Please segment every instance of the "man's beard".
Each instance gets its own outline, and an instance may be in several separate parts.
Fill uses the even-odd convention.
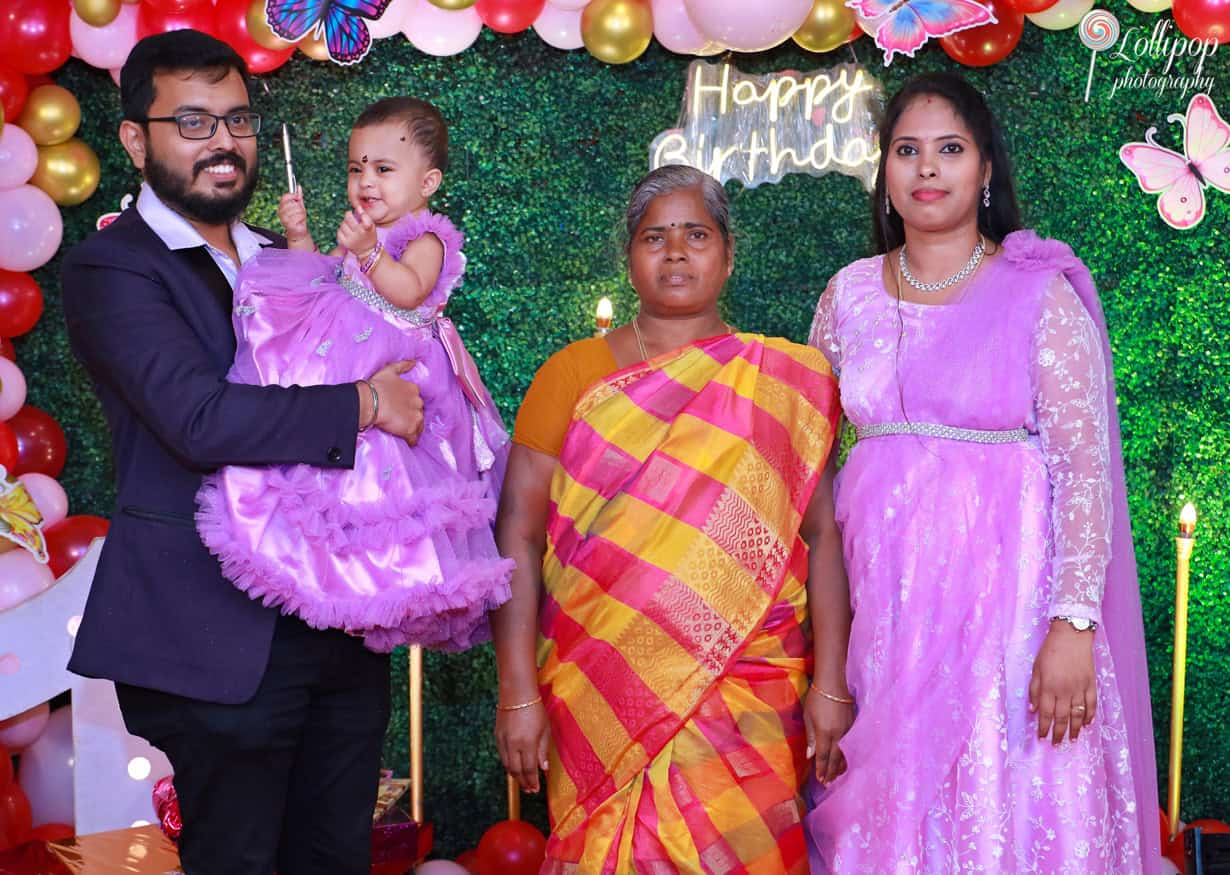
[[[189,219],[209,225],[230,224],[241,216],[252,198],[259,176],[258,162],[254,160],[249,174],[247,171],[247,162],[236,152],[214,154],[195,163],[190,178],[184,178],[158,159],[151,150],[147,150],[144,171],[145,179],[159,199],[174,210]],[[243,176],[243,184],[229,193],[208,195],[192,191],[191,184],[207,167],[231,162]]]

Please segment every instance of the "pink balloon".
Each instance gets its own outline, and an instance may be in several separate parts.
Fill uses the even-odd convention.
[[[31,472],[19,476],[18,480],[24,485],[42,516],[44,530],[66,518],[68,509],[68,499],[65,491],[55,479],[43,473]]]
[[[13,608],[54,585],[55,578],[49,566],[38,562],[29,552],[23,549],[13,549],[0,554],[0,612]]]
[[[139,8],[137,4],[123,3],[117,17],[110,23],[102,27],[91,27],[73,11],[70,16],[69,30],[74,49],[81,59],[92,66],[109,70],[122,67],[137,39],[137,23]]]
[[[447,860],[428,860],[414,869],[414,875],[469,875],[469,869],[453,861]]]
[[[589,4],[590,0],[548,0],[548,6],[554,6],[560,9],[571,11],[583,10]]]
[[[379,19],[369,20],[366,23],[369,33],[373,39],[382,39],[391,37],[400,33],[405,27],[406,15],[413,0],[393,0]]]
[[[23,753],[19,761],[17,780],[29,801],[33,816],[33,826],[51,823],[75,824],[73,793],[73,772],[74,756],[71,705],[59,708],[51,714],[45,729]]]
[[[117,87],[120,85],[122,68],[115,68],[108,71],[114,83]]]
[[[454,55],[467,49],[477,38],[483,27],[482,20],[473,6],[460,10],[452,11],[442,9],[425,0],[413,0],[406,16],[404,32],[411,43],[423,53],[441,57]]]
[[[0,422],[9,419],[24,405],[27,391],[26,381],[22,372],[18,366],[6,358],[0,357]]]
[[[38,156],[37,147],[30,136],[11,119],[0,132],[0,190],[10,189],[26,184],[36,170]]]
[[[50,711],[48,703],[43,703],[0,722],[0,745],[15,754],[33,743],[44,730],[47,725]]]
[[[698,30],[711,40],[718,41],[737,51],[751,52],[769,49],[788,39],[805,21],[813,6],[813,0],[760,0],[754,3],[747,0],[684,0],[686,11]]]
[[[662,46],[672,52],[680,54],[696,54],[707,46],[710,40],[699,31],[688,15],[683,0],[652,0],[652,9],[655,37]]]
[[[31,185],[23,185],[0,193],[0,269],[17,272],[27,272],[42,266],[54,255],[61,242],[63,230],[61,216],[56,204],[45,192]]]
[[[574,50],[582,47],[581,22],[582,10],[569,10],[547,3],[532,27],[542,40],[552,47],[563,50]]]

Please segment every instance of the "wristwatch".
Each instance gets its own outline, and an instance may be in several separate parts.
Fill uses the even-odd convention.
[[[1096,629],[1098,624],[1094,621],[1087,618],[1080,617],[1060,616],[1054,616],[1050,618],[1052,622],[1059,620],[1065,621],[1074,628],[1077,632],[1091,631]]]

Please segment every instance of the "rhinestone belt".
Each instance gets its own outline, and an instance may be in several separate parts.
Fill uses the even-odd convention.
[[[436,315],[432,313],[424,314],[417,310],[409,310],[397,307],[389,302],[378,293],[356,280],[339,267],[337,276],[337,280],[351,296],[373,308],[390,314],[409,323],[418,327],[429,327],[435,322]]]
[[[1001,430],[984,430],[964,428],[928,423],[894,422],[875,424],[856,428],[856,435],[859,440],[880,436],[908,434],[987,444],[999,444],[1023,442],[1029,439],[1030,433],[1024,428]]]

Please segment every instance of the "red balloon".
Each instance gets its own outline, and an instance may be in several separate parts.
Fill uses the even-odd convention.
[[[11,755],[5,746],[0,743],[0,790],[2,790],[12,782],[14,777]]]
[[[1008,5],[1023,14],[1032,14],[1040,12],[1050,8],[1056,4],[1059,0],[1009,0]]]
[[[997,22],[957,32],[939,40],[941,47],[954,60],[964,65],[977,67],[988,66],[1003,60],[1016,48],[1022,36],[1025,18],[1023,13],[1014,9],[1008,0],[983,0],[995,16]]]
[[[75,836],[75,828],[71,825],[59,823],[48,823],[33,828],[30,835],[31,839],[49,842],[60,841]]]
[[[482,836],[477,849],[479,875],[537,875],[545,856],[546,839],[536,827],[524,821],[503,821],[495,824]]]
[[[247,11],[251,4],[250,0],[219,0],[215,6],[216,26],[215,34],[218,38],[227,43],[245,60],[251,73],[258,74],[269,72],[283,65],[295,51],[296,46],[292,45],[281,51],[276,51],[265,48],[250,37],[247,22]]]
[[[9,474],[13,474],[18,458],[18,443],[16,435],[8,422],[0,422],[0,464]]]
[[[472,875],[479,875],[478,862],[478,853],[476,849],[468,849],[460,854],[455,860],[456,863],[464,868]]]
[[[24,75],[17,71],[4,68],[0,68],[0,104],[3,108],[5,119],[12,121],[16,120],[25,104],[29,89]]]
[[[9,337],[19,336],[30,330],[36,323],[43,310],[43,297],[39,287],[29,274],[0,270],[0,336]]]
[[[208,5],[210,0],[142,0],[143,5],[149,5],[164,13],[178,13]]]
[[[0,788],[0,850],[16,846],[28,840],[32,825],[32,812],[28,801],[20,786],[15,782],[11,782]]]
[[[206,3],[183,9],[178,8],[166,10],[158,8],[148,2],[143,2],[139,5],[137,31],[138,40],[151,35],[179,29],[194,29],[211,35],[215,34],[215,12],[212,4]]]
[[[88,550],[94,539],[98,537],[105,537],[109,528],[109,522],[103,518],[87,515],[68,516],[44,531],[49,557],[49,566],[53,574],[58,578],[71,568]]]
[[[71,4],[58,0],[8,0],[0,6],[0,66],[28,74],[46,73],[56,69],[68,60],[71,50],[69,27]]]
[[[1230,43],[1230,0],[1174,0],[1172,11],[1176,25],[1183,34],[1192,39],[1211,39],[1220,44]]]
[[[6,358],[11,361],[16,362],[16,356],[15,349],[10,339],[5,337],[0,337],[0,357]]]
[[[6,422],[16,437],[18,449],[16,463],[8,472],[14,476],[34,472],[41,473],[53,478],[58,477],[64,466],[66,454],[66,443],[64,433],[56,421],[44,411],[26,404]]]
[[[546,0],[477,0],[474,7],[484,23],[493,30],[508,34],[521,32],[529,28],[543,11]]]

